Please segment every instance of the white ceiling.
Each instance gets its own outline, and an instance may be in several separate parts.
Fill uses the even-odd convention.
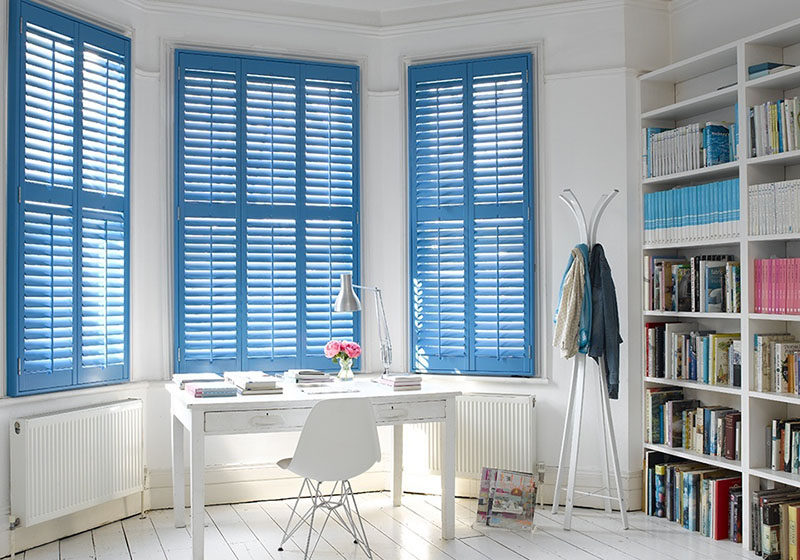
[[[203,9],[233,11],[266,15],[310,18],[328,20],[334,22],[370,25],[394,25],[454,17],[484,14],[531,7],[584,2],[592,0],[150,0],[146,3],[157,6],[181,4]]]

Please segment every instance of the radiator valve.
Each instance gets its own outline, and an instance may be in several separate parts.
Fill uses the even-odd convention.
[[[537,462],[536,467],[537,468],[538,480],[539,483],[544,483],[545,475],[545,463],[543,462]]]
[[[9,530],[12,531],[20,525],[20,518],[12,514],[11,513],[8,517],[9,525]]]

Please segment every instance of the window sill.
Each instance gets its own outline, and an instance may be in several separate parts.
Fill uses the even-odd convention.
[[[0,408],[8,407],[12,407],[18,404],[25,404],[25,405],[48,401],[58,400],[63,402],[69,399],[77,399],[110,393],[116,393],[147,390],[153,383],[162,383],[158,381],[144,381],[130,382],[78,389],[69,389],[61,391],[13,397],[5,395],[0,398]]]

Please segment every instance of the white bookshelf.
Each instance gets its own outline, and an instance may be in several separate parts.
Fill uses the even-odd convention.
[[[766,427],[771,419],[800,416],[800,396],[758,392],[751,389],[753,365],[753,335],[760,333],[789,332],[800,338],[800,315],[781,315],[754,313],[751,289],[754,259],[772,257],[800,257],[800,234],[753,236],[748,230],[748,185],[800,178],[800,150],[760,157],[750,157],[749,106],[800,94],[800,18],[643,75],[639,80],[641,126],[682,126],[693,122],[730,121],[739,116],[739,157],[737,161],[716,166],[658,177],[644,178],[640,181],[640,212],[643,194],[738,177],[740,185],[740,220],[738,234],[724,238],[677,242],[641,244],[642,255],[692,255],[714,253],[738,255],[742,268],[742,313],[706,313],[642,311],[640,329],[649,321],[689,319],[706,328],[739,330],[742,341],[742,388],[720,387],[684,380],[679,381],[644,377],[644,350],[641,365],[643,411],[645,389],[665,385],[684,388],[690,398],[698,398],[705,404],[721,404],[738,407],[742,413],[742,437],[740,462],[656,444],[643,443],[643,450],[653,450],[742,473],[743,489],[743,549],[750,546],[750,496],[753,489],[781,484],[800,488],[800,475],[773,471],[766,465]],[[751,80],[747,79],[747,66],[767,61],[794,64],[796,68]]]

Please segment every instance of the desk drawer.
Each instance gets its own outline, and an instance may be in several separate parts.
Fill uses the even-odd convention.
[[[205,412],[205,431],[207,434],[272,432],[301,430],[310,411],[310,407],[301,409],[270,409],[221,412]]]
[[[390,424],[398,422],[410,422],[443,419],[445,416],[445,401],[441,400],[430,401],[374,405],[375,413],[378,424]]]

